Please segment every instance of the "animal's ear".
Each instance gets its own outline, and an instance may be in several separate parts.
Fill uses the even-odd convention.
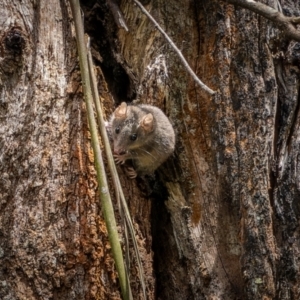
[[[151,113],[149,113],[142,117],[142,118],[140,122],[140,126],[147,132],[149,132],[153,131],[153,127],[154,123],[153,116]]]
[[[124,102],[122,102],[116,109],[114,113],[116,118],[119,119],[125,119],[127,115],[127,104]]]

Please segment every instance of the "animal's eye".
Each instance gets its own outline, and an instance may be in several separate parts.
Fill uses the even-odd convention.
[[[120,127],[118,127],[115,129],[115,133],[118,134],[120,133]]]
[[[133,134],[130,136],[130,140],[135,141],[137,138],[137,134]]]

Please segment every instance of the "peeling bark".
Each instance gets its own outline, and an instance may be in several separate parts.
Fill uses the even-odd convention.
[[[94,60],[97,70],[102,105],[108,116],[121,101],[153,104],[164,110],[174,125],[177,137],[175,154],[157,171],[154,178],[127,179],[121,167],[118,168],[134,224],[145,271],[148,299],[299,299],[299,293],[299,169],[299,43],[286,39],[272,23],[252,12],[220,1],[163,1],[142,1],[146,8],[171,37],[201,80],[218,93],[212,96],[199,89],[162,36],[131,1],[85,2],[83,7],[86,31],[91,37]],[[68,3],[64,1],[2,1],[0,7],[0,160],[0,299],[120,299],[118,281],[98,200],[97,187],[81,85],[72,20]],[[130,276],[134,299],[143,299],[132,248],[130,248],[131,265]],[[300,16],[300,2],[281,0],[283,15]],[[115,13],[119,9],[128,30],[117,22]],[[122,224],[116,208],[122,243],[124,239]],[[274,8],[275,1],[260,1]]]

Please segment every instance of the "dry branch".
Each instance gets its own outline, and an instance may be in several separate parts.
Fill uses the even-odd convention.
[[[185,58],[184,57],[181,52],[168,35],[160,26],[152,16],[144,7],[139,1],[135,0],[133,0],[141,10],[151,21],[155,26],[162,34],[166,39],[174,50],[178,55],[187,71],[188,71],[193,78],[199,86],[211,95],[215,94],[215,91],[214,91],[204,84],[197,76],[189,65]]]
[[[300,17],[289,17],[285,16],[280,12],[275,9],[268,6],[262,3],[251,0],[225,0],[229,3],[243,7],[248,9],[264,17],[269,20],[273,21],[278,28],[283,31],[286,36],[299,42],[300,42],[300,33],[295,26],[295,25],[300,23]]]

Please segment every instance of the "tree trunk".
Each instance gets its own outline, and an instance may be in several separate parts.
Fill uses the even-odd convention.
[[[148,299],[299,299],[299,216],[300,211],[299,158],[299,43],[287,40],[273,24],[256,14],[220,1],[142,1],[146,8],[161,25],[178,46],[199,78],[218,93],[211,97],[195,84],[170,46],[133,1],[91,1],[83,5],[86,31],[91,37],[102,105],[108,116],[121,101],[153,104],[164,110],[176,129],[176,152],[156,173],[154,178],[127,179],[122,168],[118,169],[135,228],[145,273]],[[71,12],[67,1],[4,1],[0,5],[0,160],[0,299],[120,299],[119,286],[100,205],[81,84]],[[130,276],[134,299],[143,299],[132,247],[130,249],[131,263]],[[280,1],[284,15],[300,15],[300,1]],[[128,32],[117,19],[119,8],[123,15]],[[121,219],[116,208],[122,244],[124,240]],[[276,8],[278,1],[261,1]]]
[[[93,162],[93,154],[90,143],[84,102],[82,93],[73,24],[68,1],[28,1],[2,1],[0,5],[1,55],[0,150],[1,165],[0,198],[0,299],[77,299],[120,299],[119,286],[107,236],[106,228],[102,217]]]

